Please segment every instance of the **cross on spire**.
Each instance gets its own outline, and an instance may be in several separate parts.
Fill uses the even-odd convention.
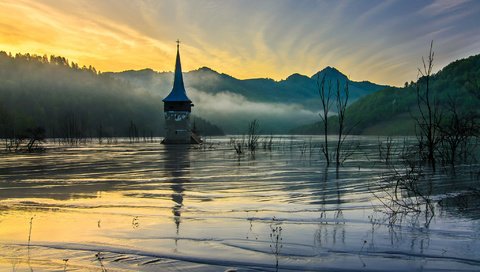
[[[177,42],[177,50],[175,67],[173,88],[169,95],[162,101],[167,102],[187,102],[191,103],[191,100],[187,97],[185,89],[183,80],[181,64],[180,59],[180,55],[179,48],[180,40],[177,39],[176,44]]]

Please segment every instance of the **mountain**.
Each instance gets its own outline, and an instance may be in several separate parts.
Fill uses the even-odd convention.
[[[327,67],[310,77],[298,74],[293,74],[284,80],[277,81],[267,78],[261,78],[240,80],[226,74],[222,74],[207,67],[203,67],[199,69],[184,73],[184,79],[187,89],[190,88],[210,94],[216,94],[224,92],[228,92],[240,95],[246,99],[253,102],[282,103],[297,103],[309,106],[316,110],[318,104],[317,79],[326,76],[326,81],[336,85],[336,80],[339,80],[341,84],[345,84],[347,77],[336,69],[331,67]],[[145,69],[136,71],[132,70],[115,73],[111,72],[107,73],[117,78],[126,80],[133,84],[135,87],[146,90],[152,93],[159,93],[165,96],[170,90],[172,85],[173,73],[169,72],[156,72],[150,69]],[[351,102],[365,95],[387,88],[389,86],[376,84],[366,81],[358,82],[350,81]],[[316,100],[315,103],[307,103],[311,99]]]
[[[310,77],[298,74],[293,74],[283,80],[277,81],[267,78],[259,78],[242,80],[213,70],[207,67],[184,73],[184,80],[188,94],[195,103],[194,111],[212,122],[219,124],[228,133],[243,133],[251,120],[258,119],[263,133],[284,133],[301,124],[307,124],[318,119],[319,104],[320,104],[317,85],[318,75],[321,79],[325,74],[326,81],[335,84],[338,79],[341,84],[345,84],[347,77],[336,69],[331,67],[327,67]],[[122,80],[131,85],[133,89],[148,93],[152,95],[166,96],[171,89],[173,77],[173,73],[167,72],[156,72],[150,69],[135,71],[131,70],[117,73],[106,73],[113,77]],[[384,85],[379,85],[366,81],[360,82],[350,81],[350,101],[352,102],[361,97],[389,87]]]
[[[391,135],[415,135],[415,122],[413,116],[418,116],[417,97],[417,84],[422,91],[424,87],[424,78],[420,78],[417,82],[402,88],[389,87],[361,98],[347,108],[346,117],[347,127],[353,127],[352,133],[356,134]],[[450,101],[455,101],[459,114],[479,114],[480,96],[480,54],[452,62],[431,77],[431,95],[437,99],[440,109],[447,114]],[[298,127],[292,131],[293,133],[308,134],[321,134],[320,123],[316,123]],[[332,122],[335,122],[335,117],[332,117]]]
[[[162,135],[164,131],[163,104],[162,99],[172,90],[173,72],[158,72],[148,69],[133,71],[99,73],[92,67],[80,67],[62,57],[52,56],[38,56],[27,54],[8,55],[2,51],[0,55],[0,134],[4,135],[36,126],[46,127],[48,136],[63,136],[71,124],[75,124],[75,130],[85,136],[95,136],[101,128],[103,135],[120,136],[128,135],[131,124],[135,124],[140,134]],[[248,123],[255,119],[259,121],[261,133],[268,134],[283,134],[300,125],[313,123],[317,120],[320,104],[317,87],[318,76],[325,75],[328,82],[345,82],[346,76],[334,68],[328,66],[311,77],[294,73],[285,79],[278,81],[266,78],[258,78],[241,80],[206,67],[183,73],[188,95],[194,102],[193,114],[198,128],[204,134],[221,134],[222,130],[230,134],[243,134],[247,129]],[[351,93],[350,102],[388,87],[368,82],[357,82],[351,81],[350,86]]]
[[[92,67],[85,67],[79,68],[77,64],[68,62],[65,58],[53,56],[38,56],[27,54],[8,55],[4,52],[0,52],[0,138],[11,137],[29,129],[40,126],[45,128],[48,137],[65,137],[73,134],[77,137],[97,137],[100,133],[104,136],[128,136],[131,125],[135,125],[140,137],[159,136],[164,134],[164,123],[162,97],[133,87],[128,81],[117,79],[107,74],[100,74]],[[223,134],[221,129],[197,115],[193,117],[197,127],[204,135],[214,135]],[[148,77],[151,73],[145,70],[142,75]]]

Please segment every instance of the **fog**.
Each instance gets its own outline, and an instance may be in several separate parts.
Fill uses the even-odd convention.
[[[17,135],[30,128],[39,127],[45,128],[48,137],[66,137],[67,134],[76,137],[93,137],[101,134],[105,136],[128,136],[132,123],[136,126],[139,136],[147,135],[160,136],[164,134],[164,124],[162,96],[158,93],[148,92],[146,88],[137,88],[127,80],[120,80],[108,74],[100,74],[92,67],[81,67],[61,57],[55,57],[24,55],[11,56],[0,52],[0,137],[11,137]],[[197,115],[195,119],[197,125],[207,134],[218,129],[210,125]]]
[[[114,136],[126,136],[132,123],[136,126],[140,134],[152,135],[162,135],[164,131],[163,104],[162,100],[172,90],[173,72],[156,72],[150,69],[117,73],[99,73],[92,67],[81,67],[61,57],[55,57],[24,55],[10,56],[3,53],[0,57],[0,132],[4,135],[38,126],[45,127],[49,136],[62,137],[67,127],[74,125],[75,134],[85,137],[100,134]],[[261,134],[284,134],[299,126],[313,123],[321,118],[316,111],[316,92],[305,89],[278,89],[278,83],[264,78],[253,82],[238,80],[223,74],[217,73],[206,68],[184,74],[187,94],[195,105],[192,111],[197,127],[206,134],[214,134],[221,133],[219,127],[227,134],[245,134],[250,121],[259,120]],[[308,90],[309,97],[302,96]]]
[[[221,126],[226,133],[235,134],[240,134],[245,132],[249,122],[255,119],[259,120],[261,132],[267,134],[274,133],[284,133],[297,126],[311,123],[319,120],[317,113],[302,108],[302,106],[297,104],[267,103],[249,101],[244,96],[226,91],[214,94],[210,94],[194,89],[189,89],[190,98],[196,103],[193,109],[195,113],[212,122]]]
[[[193,101],[194,105],[192,112],[195,116],[199,116],[220,127],[226,134],[241,134],[246,132],[249,123],[255,119],[259,121],[261,132],[267,134],[279,134],[288,133],[292,129],[301,125],[310,124],[320,119],[317,112],[311,110],[311,105],[307,108],[307,102],[313,100],[305,98],[304,103],[299,104],[298,94],[291,93],[291,98],[279,90],[273,89],[261,88],[261,84],[250,86],[243,81],[212,71],[207,68],[203,68],[198,70],[190,72],[184,74],[184,80],[188,97]],[[132,92],[145,93],[159,98],[159,102],[171,91],[173,82],[173,73],[165,72],[156,72],[149,69],[137,71],[128,71],[120,73],[112,73],[111,75],[124,81],[128,84],[133,86]],[[279,94],[285,98],[279,99]],[[312,89],[312,96],[316,95]],[[282,104],[278,101],[287,101]]]

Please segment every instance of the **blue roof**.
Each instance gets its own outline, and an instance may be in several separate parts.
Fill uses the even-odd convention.
[[[179,46],[177,44],[177,52],[175,69],[174,82],[173,87],[171,91],[168,96],[163,99],[163,102],[193,102],[187,97],[186,92],[184,85],[181,66],[179,50]]]

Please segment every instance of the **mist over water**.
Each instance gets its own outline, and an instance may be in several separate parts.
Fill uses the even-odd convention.
[[[388,171],[378,158],[376,137],[357,137],[359,145],[354,154],[337,172],[335,168],[327,168],[318,147],[322,138],[296,137],[275,137],[272,151],[259,149],[253,157],[249,155],[237,156],[226,137],[210,138],[203,147],[161,145],[157,142],[129,144],[121,139],[113,145],[91,143],[75,147],[47,144],[48,151],[41,154],[0,154],[0,270],[29,270],[40,271],[63,270],[66,264],[68,270],[100,269],[131,271],[224,271],[230,268],[240,271],[403,271],[408,270],[421,271],[477,271],[480,266],[479,213],[443,208],[436,204],[436,215],[427,229],[420,218],[406,218],[404,222],[389,226],[382,211],[384,207],[372,193],[378,191],[377,182]],[[465,168],[454,179],[438,173],[432,177],[436,199],[479,183]]]
[[[244,96],[232,93],[227,91],[214,94],[209,94],[192,88],[191,93],[192,100],[196,101],[195,114],[203,117],[208,120],[215,120],[217,124],[221,124],[222,128],[228,133],[233,134],[244,134],[250,121],[255,119],[261,122],[262,132],[266,134],[273,133],[281,133],[302,125],[313,123],[319,120],[318,114],[303,107],[303,106],[291,103],[270,103],[249,101]]]

